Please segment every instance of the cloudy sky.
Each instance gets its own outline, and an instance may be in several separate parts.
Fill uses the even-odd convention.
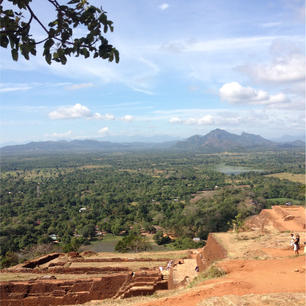
[[[0,61],[1,68],[0,89],[1,134],[0,143],[18,143],[30,141],[85,138],[115,140],[128,140],[130,136],[147,137],[162,135],[184,138],[196,134],[204,134],[215,128],[222,128],[234,133],[248,132],[262,135],[268,138],[277,138],[283,135],[302,135],[305,126],[305,9],[303,0],[258,0],[254,1],[236,0],[171,0],[165,2],[153,0],[104,0],[90,2],[97,5],[102,4],[110,19],[114,21],[115,31],[107,35],[109,41],[120,51],[120,64],[112,63],[97,59],[70,58],[65,66],[53,63],[48,66],[40,56],[32,57],[30,61],[21,60],[12,62],[9,50],[1,48]],[[46,21],[51,11],[45,1],[32,0],[34,7]],[[34,32],[39,35],[38,27],[34,27]]]

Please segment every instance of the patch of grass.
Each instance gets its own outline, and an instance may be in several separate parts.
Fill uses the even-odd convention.
[[[220,268],[215,265],[211,265],[207,270],[201,273],[190,282],[188,287],[191,288],[200,283],[206,280],[214,278],[218,278],[223,276],[227,273],[222,269]]]
[[[266,175],[268,177],[275,177],[281,179],[285,179],[291,181],[300,183],[305,184],[305,174],[296,174],[285,172],[281,173],[277,173]]]
[[[103,236],[103,239],[94,241],[91,241],[90,245],[82,246],[80,249],[80,251],[84,251],[103,252],[113,252],[115,251],[115,247],[118,241],[122,239],[122,237],[120,236],[115,236],[111,234],[106,234],[108,235]]]
[[[100,268],[113,267],[128,268],[132,270],[137,270],[143,268],[150,268],[150,269],[159,267],[160,266],[165,266],[167,265],[167,261],[145,261],[141,262],[135,261],[137,262],[73,262],[70,267],[73,268],[89,268],[87,267],[94,268]]]
[[[105,252],[101,252],[95,255],[89,257],[92,259],[97,258],[113,258],[111,257],[120,258],[131,258],[137,259],[141,258],[148,259],[158,259],[162,261],[165,259],[168,261],[172,259],[173,260],[185,258],[188,258],[190,252],[189,250],[177,251],[169,251],[165,250],[166,251],[151,252],[153,251],[147,252],[131,253],[127,253]]]

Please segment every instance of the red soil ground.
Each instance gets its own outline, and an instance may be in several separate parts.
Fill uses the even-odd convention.
[[[174,306],[196,306],[199,302],[208,297],[228,295],[232,294],[240,296],[248,294],[261,294],[287,292],[298,293],[305,293],[305,256],[267,260],[226,260],[219,263],[219,266],[223,268],[228,274],[224,277],[206,281],[188,292],[181,295],[176,296],[138,305],[147,306]]]
[[[205,299],[212,297],[218,297],[232,295],[239,296],[253,294],[257,294],[261,295],[275,293],[305,293],[305,256],[303,253],[303,245],[301,245],[300,256],[293,256],[293,249],[284,249],[284,247],[274,248],[262,248],[261,251],[273,258],[271,259],[262,260],[248,259],[232,259],[226,258],[216,264],[228,273],[222,278],[207,280],[186,292],[170,297],[158,299],[153,301],[136,304],[143,306],[195,306]],[[294,207],[274,206],[273,209],[264,210],[257,216],[250,218],[249,225],[253,228],[263,229],[262,225],[267,226],[274,231],[291,231],[298,232],[304,236],[305,230],[305,207]]]
[[[290,294],[305,293],[305,257],[301,248],[299,256],[293,256],[293,249],[288,249],[290,238],[288,231],[300,232],[302,243],[305,239],[305,207],[284,207],[276,206],[269,210],[265,210],[257,216],[249,220],[250,228],[258,228],[258,232],[252,231],[238,234],[236,239],[226,239],[219,234],[211,234],[204,249],[199,249],[191,259],[186,260],[186,265],[175,269],[173,273],[173,280],[179,282],[187,275],[191,276],[195,275],[193,267],[198,264],[202,272],[210,264],[217,260],[216,264],[226,272],[225,276],[205,281],[190,289],[181,291],[176,294],[174,290],[168,298],[158,298],[144,302],[137,301],[132,305],[151,306],[196,306],[204,300],[211,297],[218,297],[231,295],[238,296],[257,294],[261,295],[277,293],[286,293]],[[121,287],[119,280],[108,276],[109,282],[98,281],[101,288],[92,290],[76,292],[71,298],[70,304],[81,303],[92,300],[99,300],[112,297],[116,286]],[[137,290],[143,290],[140,286],[148,285],[150,280],[141,278]],[[229,238],[235,238],[236,233],[222,233]],[[256,256],[256,250],[270,256]],[[284,235],[289,239],[284,244],[280,243]],[[30,305],[50,305],[36,302]],[[258,233],[257,237],[247,236],[253,233]],[[55,280],[49,283],[54,284],[63,281]],[[40,257],[39,261],[43,264],[45,259]],[[17,305],[26,305],[22,300]],[[98,305],[103,305],[104,301],[98,301]],[[116,305],[116,301],[112,301],[112,305]],[[54,260],[64,260],[59,257]],[[41,282],[37,284],[40,286],[45,282]],[[199,263],[201,258],[203,267]],[[261,244],[263,240],[267,244]],[[241,239],[246,236],[247,240]],[[151,289],[150,293],[156,291]],[[265,236],[260,236],[263,232]],[[106,289],[111,289],[109,293]],[[65,292],[60,290],[62,294]],[[68,300],[64,303],[68,304]]]
[[[250,217],[246,222],[246,224],[249,228],[264,227],[266,228],[270,226],[275,230],[280,231],[287,231],[300,232],[306,230],[305,223],[305,208],[302,206],[284,206],[276,205],[269,209],[263,209],[259,215]]]

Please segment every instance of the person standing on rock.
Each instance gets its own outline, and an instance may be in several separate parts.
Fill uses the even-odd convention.
[[[294,251],[296,255],[299,255],[299,251],[300,245],[299,247],[300,238],[299,234],[296,234],[295,236],[294,247]]]
[[[290,244],[291,248],[294,248],[295,237],[293,233],[291,233],[290,237],[291,235]]]

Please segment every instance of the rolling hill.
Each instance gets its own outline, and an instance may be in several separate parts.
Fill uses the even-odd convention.
[[[1,155],[30,154],[65,153],[80,153],[103,152],[126,152],[152,150],[186,151],[193,151],[207,153],[232,152],[266,151],[269,150],[283,150],[300,149],[304,150],[306,144],[301,141],[296,141],[288,143],[279,143],[268,140],[259,135],[250,134],[245,132],[240,135],[230,133],[221,129],[216,129],[203,136],[195,135],[190,137],[182,141],[173,141],[158,143],[135,142],[131,143],[116,143],[107,141],[87,140],[57,141],[32,142],[21,145],[14,145],[2,147],[0,150]]]

